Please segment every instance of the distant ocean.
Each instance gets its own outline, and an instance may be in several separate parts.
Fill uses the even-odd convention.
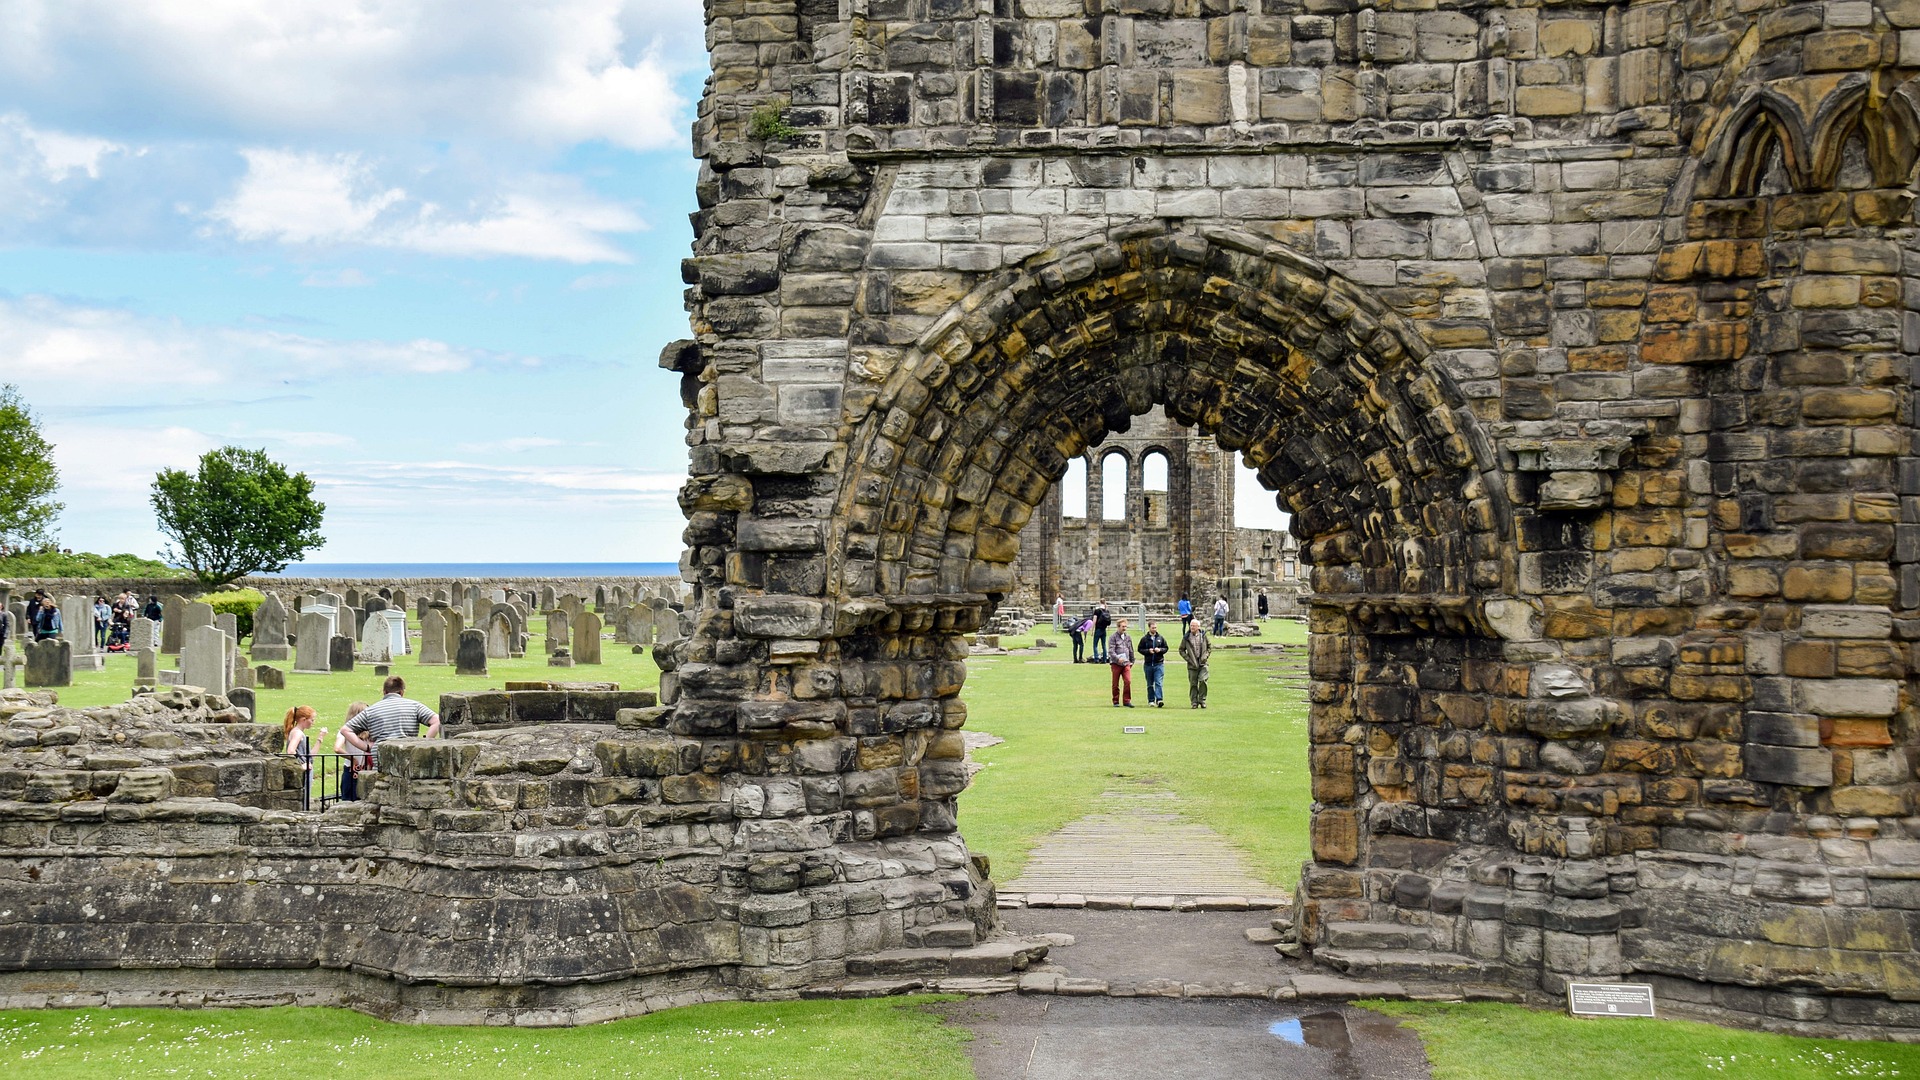
[[[679,577],[678,564],[669,562],[640,562],[636,563],[446,563],[424,564],[387,563],[347,564],[318,563],[293,565],[276,574],[262,576],[297,578],[373,579],[380,578],[580,578]]]

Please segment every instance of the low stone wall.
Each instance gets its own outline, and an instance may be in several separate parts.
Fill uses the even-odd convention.
[[[236,584],[285,596],[316,592],[399,588],[415,593],[420,590],[471,586],[486,589],[535,589],[550,585],[558,592],[572,592],[591,597],[593,588],[621,586],[674,590],[681,586],[679,577],[649,576],[593,578],[573,577],[559,578],[493,577],[471,578],[330,578],[246,577]],[[105,595],[109,597],[128,589],[142,597],[178,595],[192,600],[210,591],[191,578],[11,578],[14,594],[30,593],[39,588],[57,596],[71,594]]]
[[[850,959],[915,943],[933,926],[990,926],[993,895],[957,837],[910,834],[919,822],[885,824],[864,806],[860,751],[850,739],[771,731],[754,740],[701,736],[673,726],[648,693],[566,689],[467,695],[447,707],[468,734],[382,743],[362,800],[317,813],[296,812],[303,773],[275,749],[276,729],[242,723],[223,699],[174,690],[87,712],[58,708],[49,694],[0,693],[0,908],[14,913],[0,929],[0,1007],[101,1004],[339,1004],[398,1019],[454,1023],[570,1024],[697,1001],[788,992],[846,977]]]

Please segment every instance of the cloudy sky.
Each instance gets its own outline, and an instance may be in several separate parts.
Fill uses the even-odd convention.
[[[682,522],[672,499],[686,464],[676,377],[656,369],[659,348],[687,332],[677,265],[688,250],[695,170],[686,136],[706,68],[698,0],[0,0],[0,360],[0,381],[18,384],[56,446],[63,479],[63,547],[151,555],[162,546],[145,495],[157,468],[191,466],[201,452],[226,443],[258,448],[315,479],[329,512],[319,562],[674,561]],[[1240,503],[1271,506],[1254,488]]]

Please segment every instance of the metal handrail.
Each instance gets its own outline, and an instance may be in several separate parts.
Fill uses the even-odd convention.
[[[297,761],[310,763],[310,767],[301,786],[302,810],[323,812],[340,801],[353,801],[361,797],[352,765],[355,755],[316,754],[307,759],[297,755],[286,755]]]

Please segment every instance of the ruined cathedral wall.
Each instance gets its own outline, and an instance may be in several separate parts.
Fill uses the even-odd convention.
[[[1422,965],[1367,953],[1352,925],[1396,920],[1454,977],[1557,991],[1568,978],[1651,975],[1695,1011],[1830,1031],[1920,1026],[1920,1012],[1890,999],[1911,983],[1915,715],[1910,674],[1920,576],[1911,403],[1912,47],[1920,11],[1908,3],[1366,7],[1333,13],[1261,0],[811,0],[793,5],[711,5],[714,76],[695,135],[704,166],[689,297],[697,337],[669,352],[690,407],[689,576],[700,584],[702,629],[687,649],[753,689],[672,686],[681,714],[727,723],[738,703],[834,698],[886,728],[963,723],[953,642],[1011,587],[1015,554],[1066,460],[1154,404],[1247,455],[1292,511],[1312,589],[1314,861],[1302,879],[1301,923],[1319,958],[1363,975]],[[952,825],[939,798],[921,802],[923,830]]]

